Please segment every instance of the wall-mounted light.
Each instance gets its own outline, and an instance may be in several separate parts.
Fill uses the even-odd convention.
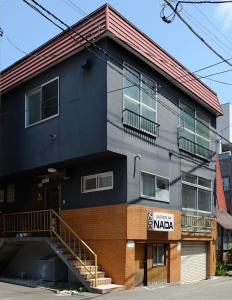
[[[91,69],[92,65],[92,60],[90,59],[84,59],[81,63],[81,68],[87,70]]]
[[[57,134],[49,134],[49,138],[50,136],[51,140],[55,140],[57,136],[55,135]]]
[[[51,167],[46,170],[50,173],[56,173],[58,171],[56,170],[58,169],[54,168]]]

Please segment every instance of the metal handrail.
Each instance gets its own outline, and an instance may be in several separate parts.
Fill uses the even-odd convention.
[[[128,126],[136,129],[146,133],[150,134],[157,137],[160,125],[160,124],[157,123],[147,118],[128,109],[124,109],[123,112],[123,123]],[[142,124],[142,121],[145,121],[146,126]]]
[[[63,244],[65,248],[71,256],[83,266],[84,268],[91,276],[94,279],[95,287],[97,286],[97,255],[76,233],[63,219],[58,213],[51,209],[49,210],[45,210],[25,212],[6,214],[2,215],[0,219],[0,236],[12,235],[16,233],[19,234],[38,233],[49,234],[51,237],[54,236]],[[91,265],[89,269],[89,259],[86,258],[94,258],[90,260],[94,260],[94,271],[91,270]]]
[[[63,244],[75,258],[77,260],[78,260],[88,273],[94,278],[95,282],[95,288],[97,285],[97,254],[84,242],[68,224],[53,210],[51,210],[51,230],[54,234]],[[94,273],[87,266],[81,258],[79,253],[79,257],[76,253],[76,247],[78,247],[79,252],[80,252],[81,249],[82,251],[86,248],[89,253],[87,253],[88,255],[90,252],[94,259],[94,264],[95,268]],[[55,230],[54,221],[54,217],[58,219],[59,220],[59,224],[60,226],[59,231]],[[73,247],[70,247],[70,242],[69,245],[66,241],[67,237],[69,242],[72,241],[73,243]],[[75,239],[79,240],[78,241],[84,249],[80,247],[80,245],[75,244]],[[64,229],[68,229],[68,237],[65,233]],[[84,251],[84,257],[87,255]]]
[[[211,156],[213,155],[213,151],[188,139],[182,136],[180,136],[179,139],[179,147],[180,149],[191,153],[204,158],[208,160],[210,160]],[[194,150],[192,151],[188,148],[190,147],[186,147],[182,145],[181,144],[181,140],[187,141],[189,144],[193,145]],[[203,151],[207,152],[207,154],[206,156],[198,153],[197,150],[197,148],[203,149]]]
[[[211,230],[212,228],[212,222],[214,218],[211,217],[199,216],[188,214],[182,214],[181,217],[181,225],[182,229],[190,228],[195,229],[200,229]]]

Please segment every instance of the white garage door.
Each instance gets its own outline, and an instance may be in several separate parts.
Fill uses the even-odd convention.
[[[201,280],[205,280],[207,277],[207,243],[185,242],[182,243],[181,252],[181,282],[184,283],[196,282]]]

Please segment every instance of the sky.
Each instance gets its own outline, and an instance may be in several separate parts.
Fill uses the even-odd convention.
[[[221,61],[221,60],[198,39],[193,34],[184,23],[181,22],[177,16],[170,24],[165,23],[160,17],[163,0],[108,0],[109,5],[110,4],[130,21],[151,38],[192,72]],[[0,37],[0,70],[4,69],[31,51],[47,41],[56,35],[60,32],[56,27],[30,8],[21,0],[0,0],[0,26],[3,30],[3,37]],[[224,4],[183,4],[180,13],[182,16],[202,37],[207,42],[226,59],[232,58],[232,3]],[[37,0],[43,5],[67,23],[71,25],[102,5],[107,2],[99,0]],[[207,76],[212,74],[229,70],[227,73],[211,76],[213,80],[201,79],[216,92],[221,103],[232,102],[232,66],[223,63],[195,74],[199,76]],[[165,15],[167,16],[172,12],[166,8]],[[220,81],[229,84],[224,84],[213,81],[214,80]],[[73,8],[72,3],[79,7]]]

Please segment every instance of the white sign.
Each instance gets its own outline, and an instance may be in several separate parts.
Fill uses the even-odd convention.
[[[174,231],[174,215],[172,214],[163,213],[153,212],[148,212],[148,230],[155,231]]]

